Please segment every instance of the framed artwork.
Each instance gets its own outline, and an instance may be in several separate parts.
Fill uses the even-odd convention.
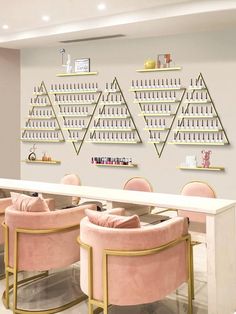
[[[159,54],[157,57],[157,68],[163,68],[170,67],[170,63],[172,62],[171,56],[172,55],[168,53],[166,54]]]
[[[75,72],[90,72],[90,59],[88,58],[82,58],[80,59],[76,59],[75,62]]]

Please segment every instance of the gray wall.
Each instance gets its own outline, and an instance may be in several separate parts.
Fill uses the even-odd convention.
[[[20,120],[20,54],[19,50],[7,49],[0,48],[0,92],[1,100],[0,123],[0,142],[1,148],[0,177],[11,178],[20,178],[20,142],[19,138]]]
[[[67,53],[70,53],[73,59],[85,57],[91,57],[91,70],[99,72],[98,76],[78,78],[56,78],[56,73],[61,72],[60,66],[61,60],[58,48],[30,49],[23,50],[21,62],[22,70],[21,80],[22,86],[21,102],[22,126],[29,108],[29,101],[34,87],[44,80],[49,90],[51,83],[78,82],[98,82],[100,88],[104,90],[106,82],[111,82],[115,76],[117,77],[144,143],[140,145],[96,145],[85,142],[78,157],[76,155],[71,143],[55,144],[37,144],[37,151],[39,158],[45,150],[56,159],[62,160],[61,166],[21,164],[21,179],[28,179],[53,182],[58,182],[64,174],[73,172],[79,174],[84,185],[101,186],[115,188],[122,187],[125,181],[132,176],[145,176],[152,184],[156,192],[178,193],[185,182],[196,179],[206,181],[214,187],[219,197],[236,199],[235,189],[236,167],[234,159],[236,155],[235,142],[235,124],[236,110],[235,101],[236,43],[235,30],[229,31],[198,33],[156,38],[138,39],[126,39],[86,42],[71,46],[65,46]],[[226,167],[224,172],[181,171],[176,168],[184,160],[186,155],[196,154],[200,162],[201,146],[184,146],[166,145],[160,160],[157,156],[153,145],[147,144],[147,132],[143,130],[144,124],[143,118],[138,116],[139,110],[138,106],[133,104],[133,95],[129,90],[132,79],[137,79],[171,77],[181,77],[183,84],[188,87],[191,78],[197,77],[202,72],[230,141],[232,145],[223,147],[211,147],[212,152],[212,164]],[[136,69],[143,67],[143,61],[150,57],[156,58],[157,53],[171,52],[177,64],[183,66],[182,71],[174,72],[167,74],[158,73],[154,74],[144,74],[136,73]],[[138,165],[138,169],[108,168],[99,168],[89,164],[92,156],[132,157]],[[21,143],[21,158],[24,159],[27,155],[31,144]]]

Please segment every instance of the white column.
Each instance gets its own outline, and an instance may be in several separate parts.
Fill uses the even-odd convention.
[[[235,207],[231,207],[218,215],[207,215],[206,225],[207,235],[207,263],[208,271],[207,269],[208,283],[208,314],[233,314],[236,309],[236,234],[235,211]]]

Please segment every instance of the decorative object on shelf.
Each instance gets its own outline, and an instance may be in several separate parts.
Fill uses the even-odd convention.
[[[24,127],[21,139],[24,142],[40,142],[49,143],[64,142],[65,140],[64,136],[61,130],[60,124],[57,118],[54,108],[52,104],[49,96],[44,82],[42,82],[39,87],[34,87],[34,96],[31,100],[29,113],[28,118]]]
[[[66,73],[71,73],[72,72],[71,57],[69,53],[67,56],[66,69]]]
[[[171,55],[172,54],[168,53],[166,54],[159,54],[157,57],[157,68],[170,68],[170,63],[172,62]]]
[[[156,68],[156,64],[155,60],[151,59],[149,59],[145,61],[144,65],[144,69],[155,69]]]
[[[189,155],[185,157],[185,166],[188,167],[196,167],[197,165],[197,160],[195,155]]]
[[[202,155],[202,166],[205,168],[209,168],[210,166],[210,156],[212,152],[211,150],[207,151],[203,150],[201,151]]]
[[[81,58],[83,59],[79,59],[75,60],[75,73],[80,72],[90,72],[90,59],[88,58]]]
[[[202,161],[201,162],[201,166],[197,165],[197,159],[195,155],[187,156],[185,158],[185,162],[183,163],[178,167],[176,168],[183,170],[200,170],[219,171],[223,171],[224,169],[224,167],[212,166],[210,166],[210,156],[212,152],[213,151],[207,150],[209,151],[202,150],[201,153],[201,157]]]
[[[65,49],[64,48],[60,48],[59,51],[59,52],[61,55],[61,65],[64,66],[65,66],[64,61]]]
[[[177,128],[173,132],[173,140],[168,144],[185,145],[219,146],[229,144],[229,141],[220,119],[202,74],[200,74],[196,80],[191,79],[191,82],[187,92],[185,100],[182,107],[181,113],[178,117],[177,124]]]
[[[32,161],[36,160],[36,156],[35,152],[37,148],[35,144],[30,148],[30,154],[28,156],[28,160]]]
[[[135,95],[134,103],[139,105],[141,113],[139,114],[144,117],[145,125],[144,130],[148,131],[149,137],[148,143],[150,143],[154,145],[156,152],[159,158],[161,157],[172,127],[186,90],[181,84],[181,80],[174,78],[168,78],[164,79],[149,79],[132,81],[131,86],[131,90]]]
[[[107,83],[103,94],[100,99],[99,105],[101,106],[99,109],[99,113],[93,122],[94,124],[90,131],[90,137],[88,142],[96,143],[117,144],[133,144],[142,143],[141,138],[122,92],[117,79],[116,76],[113,81],[110,85]]]
[[[124,167],[136,167],[137,165],[132,162],[132,158],[128,158],[124,157],[123,158],[111,157],[92,157],[91,159],[91,163],[96,165],[99,166],[112,166],[119,167],[117,166]]]
[[[85,138],[93,116],[100,98],[101,92],[98,88],[98,84],[90,82],[88,83],[72,83],[52,84],[51,87],[50,93],[54,94],[55,100],[54,98],[55,103],[59,108],[59,114],[57,114],[63,118],[63,129],[68,131],[68,138],[65,140],[72,143],[76,153],[78,155],[79,153]]]

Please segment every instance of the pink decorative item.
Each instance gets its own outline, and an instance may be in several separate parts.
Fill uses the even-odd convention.
[[[210,164],[210,155],[212,152],[210,150],[208,151],[203,150],[201,151],[202,155],[202,166],[205,168],[209,168]]]

